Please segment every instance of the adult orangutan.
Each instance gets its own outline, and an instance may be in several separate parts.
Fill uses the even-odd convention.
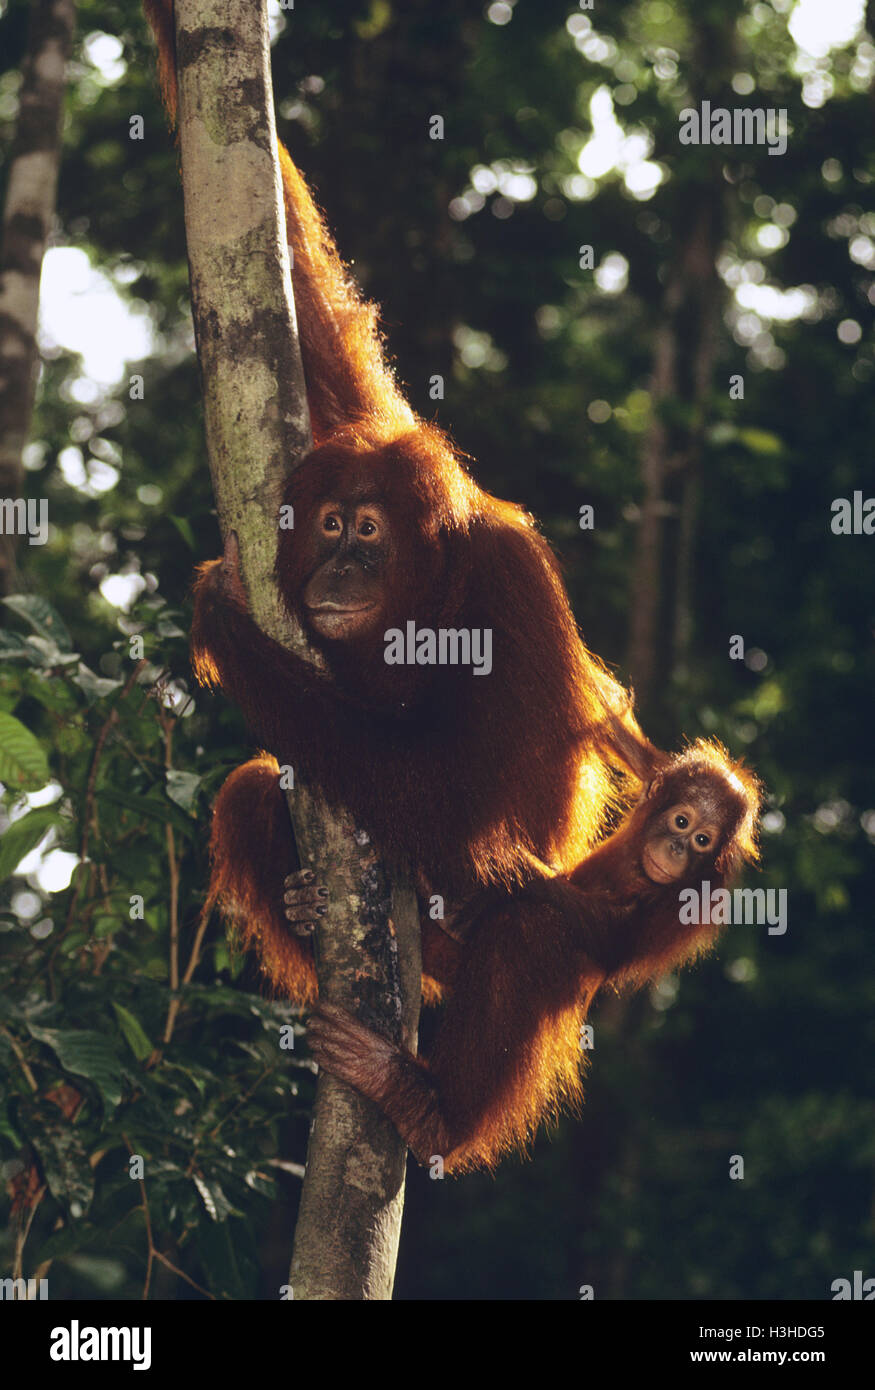
[[[428,919],[423,947],[427,997],[456,980],[450,1040],[437,1054],[460,1048],[442,1086],[441,1116],[482,1112],[478,1123],[427,1131],[450,1139],[456,1166],[493,1161],[508,1144],[524,1141],[536,1120],[568,1087],[568,971],[561,998],[541,991],[538,980],[556,975],[540,957],[535,902],[513,902],[521,892],[560,897],[584,874],[582,922],[587,918],[586,860],[620,810],[667,762],[638,729],[628,695],[580,640],[554,555],[526,512],[481,490],[462,466],[443,432],[414,415],[386,363],[373,307],[361,300],[297,169],[279,146],[299,328],[315,448],[287,480],[285,503],[293,509],[294,529],[280,532],[277,573],[282,598],[326,663],[322,671],[268,640],[250,618],[232,534],[223,558],[200,568],[191,643],[197,676],[235,700],[267,754],[237,770],[222,789],[214,809],[210,897],[236,926],[277,992],[310,1003],[317,992],[309,935],[324,890],[293,869],[296,854],[275,759],[292,764],[329,805],[346,807],[389,864],[413,871],[423,891],[466,909],[462,944]],[[511,1085],[490,1096],[470,1058],[516,1051],[519,1000],[539,1013],[537,1060],[518,1054]],[[171,0],[145,0],[159,43],[162,85],[172,115],[176,104]],[[378,1047],[369,1063],[359,1034],[354,1082],[383,1103],[390,1076]],[[313,1035],[318,1057],[334,1069],[346,1022],[324,1013]],[[405,1087],[415,1114],[392,1116],[420,1153],[419,1108],[437,1104],[428,1088]],[[598,850],[614,903],[628,891],[628,856]],[[457,983],[469,971],[490,993],[489,1003]],[[644,905],[653,900],[650,881],[635,880]],[[390,665],[389,648],[412,654],[414,660]],[[496,1104],[513,1108],[501,1123],[487,1110]],[[471,662],[478,638],[489,661]],[[486,958],[496,966],[488,986],[481,964]],[[504,955],[495,952],[496,932],[507,941]],[[731,836],[726,812],[718,830]],[[634,917],[645,930],[647,908]]]

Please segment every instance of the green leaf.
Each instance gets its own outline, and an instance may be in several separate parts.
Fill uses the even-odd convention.
[[[151,794],[139,796],[121,792],[114,788],[102,788],[97,794],[98,804],[106,803],[132,811],[138,818],[152,820],[164,825],[168,822],[189,836],[194,832],[194,821],[175,810],[162,795],[160,800]]]
[[[168,971],[166,961],[162,958],[153,958],[145,962],[140,968],[138,973],[146,978],[161,981],[165,981],[168,976]]]
[[[250,1190],[272,1202],[277,1199],[277,1186],[272,1177],[264,1175],[255,1169],[251,1169],[245,1176],[245,1183]]]
[[[751,713],[758,722],[764,724],[784,712],[790,702],[782,680],[776,677],[762,680],[752,696],[743,702],[743,708]]]
[[[44,1028],[29,1023],[29,1030],[34,1038],[50,1047],[66,1070],[76,1075],[84,1076],[97,1086],[106,1104],[113,1108],[122,1099],[124,1075],[120,1061],[108,1037],[95,1031],[60,1030]]]
[[[193,530],[190,523],[186,517],[175,515],[171,515],[169,519],[176,529],[188,547],[190,551],[194,554],[197,548]]]
[[[32,791],[40,789],[49,781],[49,769],[46,756],[36,737],[16,717],[0,711],[0,780],[13,790]]]
[[[203,1201],[207,1212],[211,1219],[216,1222],[224,1222],[229,1215],[235,1212],[235,1208],[225,1195],[219,1182],[214,1179],[207,1180],[202,1174],[194,1171],[192,1178]]]
[[[65,1117],[59,1107],[47,1100],[27,1100],[19,1103],[19,1115],[22,1126],[38,1154],[42,1172],[53,1195],[67,1206],[75,1202],[85,1211],[90,1206],[94,1188],[93,1170],[89,1164],[85,1138],[81,1130]]]
[[[84,664],[79,662],[76,673],[72,676],[72,680],[86,695],[90,704],[120,688],[123,684],[122,680],[100,677]]]
[[[134,1015],[120,1004],[113,1002],[113,1006],[122,1032],[125,1038],[138,1061],[145,1061],[151,1054],[153,1049],[150,1041],[138,1020]]]
[[[13,823],[6,830],[0,840],[0,882],[10,877],[27,854],[36,847],[47,831],[59,821],[57,811],[51,808],[37,808]]]
[[[24,637],[17,633],[5,630],[0,630],[0,660],[12,660],[17,659],[28,660],[30,656],[27,643]]]
[[[748,427],[738,430],[738,439],[753,453],[759,455],[774,455],[782,453],[784,448],[782,441],[775,434],[759,428]]]
[[[186,811],[191,811],[201,780],[200,774],[170,769],[166,774],[167,793],[170,799]]]
[[[185,630],[176,623],[170,617],[159,617],[156,623],[155,630],[157,635],[162,638],[184,637],[187,635]]]
[[[37,594],[16,594],[5,598],[3,602],[8,608],[26,621],[38,635],[54,642],[62,652],[72,652],[72,642],[60,616],[45,598]]]
[[[24,1142],[23,1136],[19,1130],[15,1128],[6,1112],[0,1111],[0,1135],[6,1138],[14,1149],[20,1149]],[[13,1176],[10,1172],[8,1176]]]
[[[27,649],[30,656],[30,664],[37,667],[48,668],[72,664],[79,660],[76,652],[63,650],[53,639],[37,635],[29,635],[26,640]]]
[[[202,1218],[198,1224],[198,1249],[210,1288],[217,1298],[236,1302],[256,1298],[258,1266],[250,1224],[244,1221],[235,1222],[233,1229],[231,1221],[216,1222]]]
[[[66,680],[57,679],[54,673],[48,673],[44,670],[34,669],[24,673],[22,684],[23,693],[37,700],[43,707],[56,713],[67,714],[79,708],[80,702],[78,694],[71,689]],[[41,667],[44,663],[40,660],[32,660],[29,664],[33,667]],[[65,748],[65,752],[69,752],[70,748]]]
[[[35,1250],[40,1260],[63,1258],[94,1248],[101,1252],[107,1248],[107,1232],[105,1218],[96,1226],[86,1219],[80,1219],[62,1229],[54,1231],[42,1240],[37,1239]],[[112,1234],[116,1250],[138,1249],[142,1241],[144,1232],[144,1218],[141,1206],[135,1206],[127,1211],[121,1219],[112,1225]]]
[[[735,425],[727,421],[719,421],[706,430],[706,439],[711,445],[719,446],[734,442],[738,437],[738,431]]]

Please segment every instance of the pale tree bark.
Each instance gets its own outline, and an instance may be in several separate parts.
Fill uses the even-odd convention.
[[[15,135],[9,161],[8,179],[0,243],[0,499],[20,497],[23,477],[22,453],[30,432],[38,364],[36,340],[41,266],[55,210],[67,58],[70,51],[75,14],[75,0],[31,0],[27,50],[24,58]],[[0,534],[0,595],[11,592],[15,579],[15,536]]]
[[[303,639],[282,609],[273,576],[281,487],[288,468],[310,448],[305,386],[298,346],[275,141],[266,6],[248,0],[176,0],[179,134],[194,318],[203,383],[208,453],[221,528],[238,532],[243,576],[255,620],[270,637],[301,650]],[[294,1299],[390,1299],[403,1205],[406,1147],[376,1107],[334,1079],[322,1074],[318,1086],[290,1283]],[[298,782],[288,797],[302,866],[312,866],[329,890],[329,910],[316,929],[320,995],[358,1012],[360,1004],[388,1036],[415,1049],[420,983],[418,916],[415,895],[407,884],[391,887],[366,836],[345,817],[330,816]]]

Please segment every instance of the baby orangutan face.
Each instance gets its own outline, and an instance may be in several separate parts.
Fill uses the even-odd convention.
[[[708,804],[698,807],[690,800],[670,807],[657,815],[648,831],[642,852],[642,868],[647,878],[658,884],[667,884],[678,880],[705,866],[706,859],[713,863],[720,840],[720,827],[712,809]]]

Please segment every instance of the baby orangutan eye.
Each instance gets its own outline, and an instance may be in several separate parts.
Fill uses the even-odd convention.
[[[710,836],[703,833],[699,833],[694,838],[694,842],[697,848],[704,849],[710,845],[711,841]]]
[[[675,827],[680,830],[685,830],[689,824],[688,818],[684,814],[679,814],[674,818]]]

